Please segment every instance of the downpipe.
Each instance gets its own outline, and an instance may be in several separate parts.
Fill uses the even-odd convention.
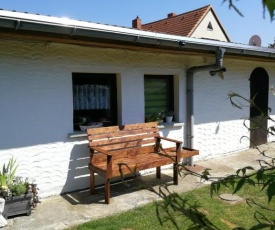
[[[219,48],[216,52],[216,60],[215,64],[209,65],[200,66],[196,66],[192,67],[187,70],[187,148],[194,149],[194,74],[198,72],[206,71],[210,71],[209,72],[212,77],[218,73],[225,72],[226,70],[223,66],[223,60],[224,54],[226,50],[225,48]],[[188,157],[187,159],[187,163],[190,167],[194,165],[194,161],[193,157]]]

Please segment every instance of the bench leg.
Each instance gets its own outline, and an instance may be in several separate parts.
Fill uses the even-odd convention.
[[[173,175],[174,185],[178,185],[178,164],[174,163],[173,166]]]
[[[91,194],[95,194],[95,184],[94,171],[92,170],[90,170],[90,192]]]
[[[156,167],[156,178],[161,179],[161,167]]]
[[[110,204],[110,179],[106,179],[105,184],[105,202],[106,204]]]

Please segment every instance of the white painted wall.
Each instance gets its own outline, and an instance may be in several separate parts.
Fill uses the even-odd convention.
[[[275,69],[272,63],[259,63],[247,60],[239,60],[224,57],[224,65],[227,70],[224,74],[224,80],[223,80],[217,76],[211,77],[206,73],[198,73],[195,78],[195,100],[194,104],[195,108],[195,148],[200,149],[200,155],[195,157],[196,160],[201,159],[212,158],[218,155],[225,154],[229,154],[249,147],[249,132],[243,123],[245,118],[249,118],[249,107],[243,107],[243,109],[239,109],[231,105],[228,95],[230,93],[235,92],[248,99],[250,98],[250,83],[249,79],[252,72],[255,68],[260,67],[265,68],[269,75],[270,85],[274,84]],[[269,92],[269,105],[272,110],[270,115],[274,117],[275,97]],[[238,98],[237,101],[243,105],[247,105],[248,104]],[[274,125],[274,122],[269,122],[269,125]],[[249,126],[249,122],[245,123]]]
[[[209,11],[205,17],[198,26],[191,36],[191,37],[198,38],[207,38],[222,41],[228,41],[228,40],[225,35],[219,24],[211,11]],[[211,30],[207,29],[209,22],[211,22],[213,29],[214,30]]]
[[[68,138],[68,134],[73,132],[72,72],[111,73],[117,73],[118,79],[118,119],[121,124],[144,122],[144,105],[143,78],[144,74],[169,74],[174,75],[175,89],[175,114],[177,121],[185,123],[186,119],[186,70],[195,65],[213,64],[215,60],[215,56],[174,55],[170,54],[148,53],[120,50],[87,47],[52,43],[47,44],[17,41],[0,40],[0,128],[0,165],[8,160],[12,154],[19,163],[18,175],[30,178],[35,178],[40,190],[41,196],[47,196],[89,187],[89,172],[87,166],[89,157],[86,138]],[[233,88],[248,94],[248,76],[257,65],[255,62],[243,62],[229,59],[224,63],[228,70],[223,81],[217,78],[212,78],[206,73],[198,73],[195,77],[195,147],[201,151],[200,158],[207,158],[248,147],[247,144],[240,144],[237,139],[247,131],[239,127],[243,113],[231,107],[227,99],[227,93]],[[162,135],[181,140],[186,139],[184,127],[161,129]],[[271,63],[266,63],[264,67],[274,77],[274,69]],[[103,182],[100,178],[96,178],[98,184]],[[227,145],[230,138],[231,144]]]
[[[0,165],[8,160],[13,154],[19,164],[18,175],[36,179],[40,189],[41,196],[46,196],[68,191],[89,187],[89,173],[87,166],[89,157],[86,138],[78,138],[72,139],[68,138],[68,134],[73,132],[72,72],[111,73],[118,73],[118,84],[119,122],[122,124],[144,122],[144,105],[143,78],[144,74],[159,74],[168,73],[180,76],[178,89],[184,88],[184,74],[181,67],[186,57],[175,57],[168,55],[133,52],[123,50],[101,49],[50,43],[49,44],[1,40],[0,45],[1,52],[0,57],[0,125],[1,129],[0,138]],[[174,131],[178,132],[178,138],[182,140],[183,130],[175,128],[171,135],[175,136]],[[177,111],[183,111],[185,106],[183,102]],[[169,132],[165,130],[165,135],[170,136]],[[179,91],[174,93],[179,96]],[[99,178],[95,178],[100,182]]]

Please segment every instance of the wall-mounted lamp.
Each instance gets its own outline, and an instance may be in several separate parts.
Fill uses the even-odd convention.
[[[184,46],[186,43],[185,42],[181,40],[180,42],[179,40],[179,46]]]

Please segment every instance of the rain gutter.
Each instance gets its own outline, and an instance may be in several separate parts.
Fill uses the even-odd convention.
[[[129,42],[133,44],[141,44],[158,45],[158,47],[175,48],[185,51],[210,51],[215,52],[220,46],[226,49],[227,54],[235,54],[245,56],[265,57],[271,59],[275,59],[275,49],[245,45],[227,42],[222,42],[213,40],[201,39],[180,36],[158,33],[123,27],[73,20],[66,18],[62,18],[24,13],[0,10],[0,28],[5,28],[20,31],[26,31],[41,32],[53,34],[67,35],[72,37],[77,36],[91,38],[107,39],[112,43],[118,41]]]
[[[214,75],[219,72],[225,72],[226,70],[223,66],[223,57],[226,50],[227,49],[221,48],[219,48],[216,52],[216,60],[215,64],[209,65],[200,66],[196,66],[192,67],[187,70],[187,147],[193,149],[194,149],[194,98],[193,100],[194,94],[194,74],[198,72],[207,71],[209,71],[210,75]],[[193,161],[193,157],[189,157],[187,160],[188,165],[193,166],[194,162]]]

